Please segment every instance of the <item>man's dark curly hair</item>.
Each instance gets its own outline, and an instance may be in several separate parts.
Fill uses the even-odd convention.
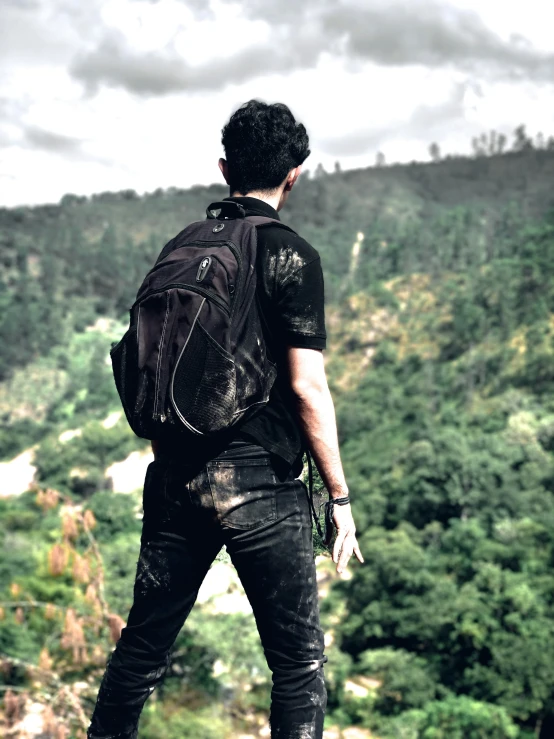
[[[231,193],[245,194],[254,191],[274,191],[280,186],[291,169],[303,163],[310,153],[308,135],[303,124],[297,123],[289,108],[283,103],[268,104],[255,100],[250,100],[236,111],[222,130],[222,141],[228,166]]]

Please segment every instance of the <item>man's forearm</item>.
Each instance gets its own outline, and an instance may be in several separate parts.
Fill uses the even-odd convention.
[[[334,404],[329,389],[326,387],[321,389],[313,389],[301,394],[296,394],[298,414],[301,426],[324,484],[331,497],[341,497],[349,494],[340,457]]]

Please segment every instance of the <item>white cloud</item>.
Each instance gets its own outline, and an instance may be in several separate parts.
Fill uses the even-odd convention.
[[[499,6],[496,0],[415,0],[409,4],[371,0],[282,0],[278,4],[261,0],[213,0],[211,6],[200,0],[93,0],[79,5],[70,0],[3,0],[0,13],[0,205],[57,201],[65,192],[87,193],[131,187],[138,191],[219,181],[220,131],[233,109],[251,97],[286,102],[310,132],[312,153],[305,166],[313,169],[320,160],[329,169],[338,158],[345,168],[373,164],[377,150],[384,151],[388,161],[426,157],[430,141],[437,140],[443,151],[469,151],[471,137],[493,127],[508,134],[520,123],[550,135],[553,96],[554,46],[543,0]]]

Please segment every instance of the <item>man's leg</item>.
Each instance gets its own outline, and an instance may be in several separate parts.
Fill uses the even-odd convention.
[[[283,482],[279,481],[267,458],[265,463],[261,460],[212,461],[207,465],[215,506],[221,519],[225,543],[252,606],[267,661],[273,676],[272,700],[270,720],[273,739],[321,739],[327,699],[323,667],[328,658],[324,653],[324,635],[320,625],[318,594],[309,503],[305,486],[291,474]]]
[[[164,460],[154,462],[148,467],[143,494],[144,522],[134,588],[134,599],[127,624],[108,662],[87,736],[91,739],[136,739],[139,717],[145,702],[167,670],[171,648],[195,602],[201,585],[223,542],[211,509],[206,510],[202,505],[206,491],[197,488],[206,488],[207,479],[204,471],[188,482],[186,473]]]

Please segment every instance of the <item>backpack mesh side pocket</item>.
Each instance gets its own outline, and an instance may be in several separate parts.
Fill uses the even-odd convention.
[[[236,405],[236,371],[233,357],[214,340],[200,324],[196,322],[175,367],[171,388],[171,399],[176,410],[182,421],[192,430],[200,434],[213,433],[223,429],[232,423]]]

